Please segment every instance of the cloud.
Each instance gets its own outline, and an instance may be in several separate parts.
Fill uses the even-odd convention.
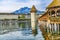
[[[35,5],[38,10],[45,10],[46,6],[52,1],[50,0],[47,1],[47,0],[42,1],[44,0],[0,0],[0,12],[12,12],[22,7],[26,7],[26,6],[31,8],[33,4],[34,5]]]

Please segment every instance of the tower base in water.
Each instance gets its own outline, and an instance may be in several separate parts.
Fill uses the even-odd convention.
[[[35,36],[38,34],[37,29],[33,29],[35,30],[32,30],[32,34]]]

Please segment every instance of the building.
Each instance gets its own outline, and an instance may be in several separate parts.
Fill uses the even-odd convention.
[[[7,13],[0,13],[0,20],[9,19],[18,19],[18,17],[21,17],[19,19],[22,18],[23,15],[25,19],[31,19],[31,14],[30,13],[28,14],[19,14]],[[43,14],[37,14],[37,18],[42,15]]]
[[[39,22],[40,28],[45,38],[45,40],[60,40],[60,0],[53,0],[53,2],[49,5],[47,6],[46,11],[41,17],[40,16],[38,20]]]
[[[9,19],[18,19],[18,15],[9,13],[0,13],[0,20]]]

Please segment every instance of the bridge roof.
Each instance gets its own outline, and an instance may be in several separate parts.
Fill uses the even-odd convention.
[[[53,0],[51,4],[50,5],[49,4],[47,8],[53,7],[57,7],[60,6],[60,0]]]

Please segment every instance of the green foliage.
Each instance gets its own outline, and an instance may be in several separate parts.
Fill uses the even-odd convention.
[[[19,23],[19,27],[25,28],[25,23]]]
[[[18,16],[19,19],[25,19],[25,15],[21,14],[23,15]]]

